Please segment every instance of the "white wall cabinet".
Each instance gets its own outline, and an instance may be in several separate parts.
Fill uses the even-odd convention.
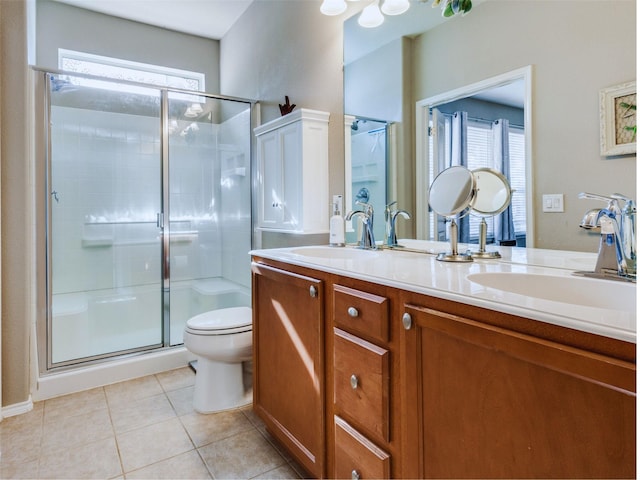
[[[329,214],[328,169],[328,127],[329,113],[306,109],[298,109],[287,115],[264,124],[254,129],[257,142],[258,188],[258,227],[266,230],[296,233],[328,233]]]

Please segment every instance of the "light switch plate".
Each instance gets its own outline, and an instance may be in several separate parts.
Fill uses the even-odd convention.
[[[543,194],[542,199],[543,208],[543,212],[547,212],[558,213],[564,212],[564,194]]]

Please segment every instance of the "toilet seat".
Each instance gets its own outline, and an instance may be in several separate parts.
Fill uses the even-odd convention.
[[[248,307],[233,307],[208,311],[190,318],[187,322],[185,330],[186,332],[197,335],[223,335],[251,331],[252,327],[252,310]]]

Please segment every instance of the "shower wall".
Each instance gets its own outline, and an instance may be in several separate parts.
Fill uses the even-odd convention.
[[[160,132],[157,118],[56,106],[52,113],[51,140],[53,160],[51,186],[55,192],[51,201],[52,221],[53,295],[80,291],[117,288],[134,284],[140,285],[157,283],[161,277],[156,222],[157,204],[160,197]]]
[[[52,205],[56,219],[53,234],[54,277],[53,294],[68,293],[87,289],[103,289],[156,283],[160,277],[157,247],[158,230],[154,205],[160,194],[159,162],[160,154],[160,139],[157,119],[55,106],[56,121],[52,128],[53,155],[56,159],[52,182],[56,192]],[[172,140],[170,166],[172,190],[170,199],[171,217],[172,281],[222,276],[247,287],[251,284],[249,262],[239,264],[233,260],[248,253],[250,233],[250,198],[246,193],[250,180],[248,143],[245,137],[250,114],[248,110],[220,125],[199,123],[198,142]],[[115,183],[128,185],[125,194],[113,196]]]

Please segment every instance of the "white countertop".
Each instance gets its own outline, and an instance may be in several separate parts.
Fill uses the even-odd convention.
[[[577,270],[593,270],[597,256],[591,253],[510,247],[488,248],[499,250],[503,259],[478,260],[468,263],[437,262],[435,254],[449,249],[448,243],[401,239],[400,244],[426,253],[417,253],[398,250],[378,250],[374,252],[362,252],[350,259],[348,250],[354,247],[335,248],[335,255],[329,256],[304,255],[304,249],[313,249],[318,247],[301,247],[255,250],[249,253],[253,255],[350,277],[536,320],[630,342],[636,343],[636,285],[626,282],[575,277],[571,273]],[[567,280],[580,287],[567,294],[568,302],[542,298],[534,292],[522,294],[484,286],[470,280],[467,276],[482,273],[504,273],[569,277],[578,281]],[[593,292],[606,297],[615,308],[585,306]],[[460,245],[459,251],[466,251],[466,245]],[[549,277],[538,277],[543,281]],[[561,291],[559,297],[566,298]]]

